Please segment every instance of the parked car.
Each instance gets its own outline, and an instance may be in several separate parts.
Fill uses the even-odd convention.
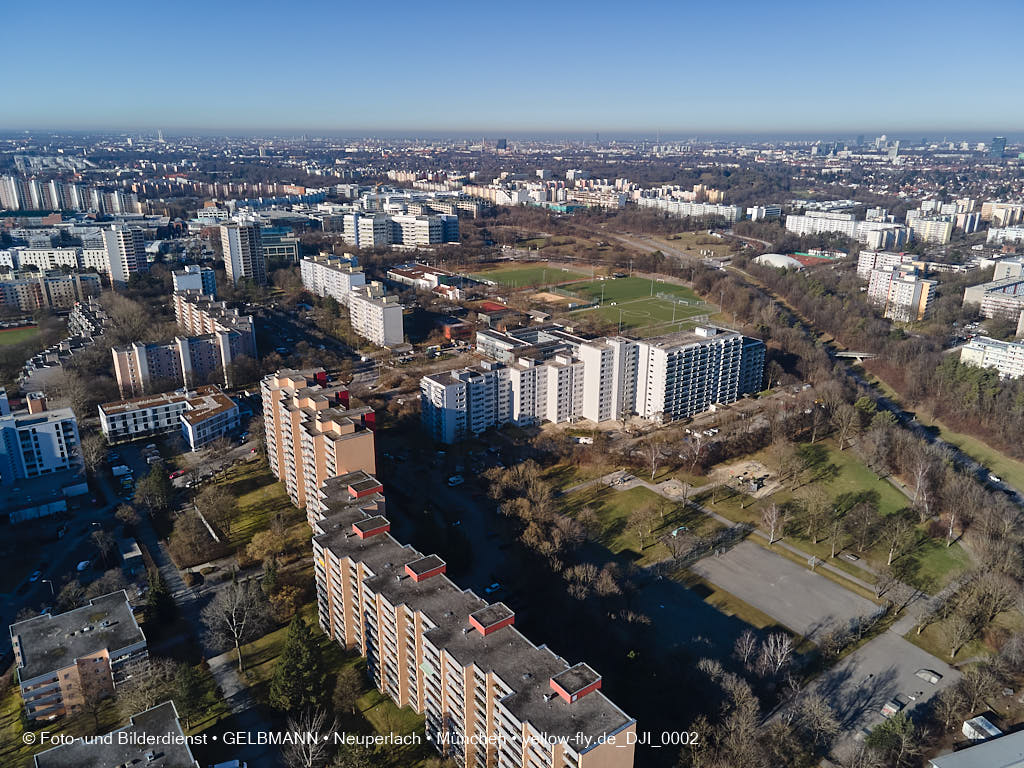
[[[29,580],[31,582],[37,582],[41,577],[42,573],[40,570],[36,570],[30,575]]]
[[[91,565],[91,560],[84,560],[79,562],[76,569],[78,572],[82,572],[88,569]]]
[[[491,594],[499,590],[501,587],[500,583],[496,582],[488,586],[484,590],[486,594]]]
[[[931,684],[937,684],[942,679],[942,675],[928,669],[920,669],[915,672],[915,675],[919,678]]]
[[[464,483],[465,479],[460,475],[454,475],[449,477],[447,482],[450,487],[455,487],[460,485]]]
[[[174,479],[182,476],[186,473],[184,469],[180,469],[174,471],[169,474],[168,478],[173,480]]]

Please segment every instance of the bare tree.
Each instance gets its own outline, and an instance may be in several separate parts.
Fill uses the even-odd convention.
[[[708,444],[708,437],[699,430],[694,430],[687,441],[685,452],[689,459],[689,471],[692,473],[705,454]]]
[[[233,496],[221,485],[215,484],[207,486],[197,497],[195,503],[197,510],[212,524],[218,527],[225,533],[230,533],[232,518],[236,510],[237,504]]]
[[[965,606],[956,610],[946,621],[944,625],[944,633],[950,648],[950,657],[955,658],[958,653],[976,634],[979,629],[974,615]]]
[[[292,733],[303,734],[315,734],[319,738],[297,739],[285,746],[283,754],[286,765],[290,768],[322,768],[327,765],[330,757],[330,739],[324,738],[337,728],[337,720],[328,720],[328,713],[322,709],[317,708],[302,712],[298,716],[290,715],[287,719],[287,730]]]
[[[792,638],[788,635],[781,633],[771,633],[762,643],[759,658],[759,665],[765,672],[775,676],[788,664],[791,659],[794,647]]]
[[[777,533],[781,533],[781,530],[785,522],[785,513],[779,508],[777,504],[774,503],[762,509],[762,524],[769,534],[769,545],[773,544],[777,539]]]
[[[832,421],[837,433],[837,440],[840,451],[845,450],[848,437],[852,435],[856,430],[860,423],[860,415],[858,411],[854,406],[847,403],[841,403],[834,411],[832,415]]]
[[[865,499],[855,504],[845,517],[844,522],[845,529],[851,536],[858,551],[862,552],[866,550],[872,542],[879,520],[879,516],[875,504]]]
[[[751,669],[758,647],[759,642],[755,633],[751,630],[747,629],[738,637],[734,645],[734,649],[733,654],[747,669]]]
[[[844,513],[836,508],[832,508],[830,512],[828,526],[831,549],[831,558],[835,558],[837,554],[838,549],[841,549],[841,543],[844,532],[845,534]]]
[[[894,559],[900,556],[910,549],[917,540],[917,533],[915,524],[900,514],[892,514],[883,519],[881,528],[880,537],[882,541],[888,549],[887,565],[891,565]]]
[[[125,720],[138,713],[145,711],[172,697],[175,679],[181,664],[169,658],[151,658],[139,663],[127,680],[116,688],[117,704]]]
[[[800,497],[804,507],[804,519],[806,536],[816,545],[820,539],[820,533],[826,522],[831,504],[831,500],[825,487],[819,483],[814,483],[801,490]]]
[[[641,449],[651,469],[651,480],[653,481],[661,461],[663,451],[665,444],[661,436],[657,433],[651,433],[642,443]]]
[[[363,679],[357,670],[352,666],[344,666],[338,672],[332,699],[336,712],[354,715],[357,710],[359,697],[365,687]]]
[[[630,514],[626,527],[637,539],[642,551],[646,546],[646,542],[650,537],[657,522],[658,518],[657,512],[649,506],[644,505],[636,509]]]
[[[90,537],[105,567],[109,565],[108,561],[111,555],[117,546],[116,540],[110,533],[104,530],[95,530]]]
[[[263,591],[255,581],[248,580],[243,582],[232,583],[219,590],[214,598],[202,611],[201,617],[207,630],[215,641],[224,645],[233,646],[236,652],[239,671],[244,672],[241,646],[261,635],[269,623],[269,606]]]
[[[99,434],[90,434],[81,438],[79,449],[85,468],[90,473],[94,473],[101,467],[107,452],[107,446],[105,441]]]

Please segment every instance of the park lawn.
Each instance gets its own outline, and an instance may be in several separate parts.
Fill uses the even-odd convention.
[[[731,245],[722,238],[715,238],[703,233],[693,232],[682,232],[665,237],[654,237],[655,240],[659,240],[672,247],[692,251],[697,255],[702,250],[712,250],[717,258],[731,254]]]
[[[34,724],[27,729],[23,728],[21,719],[22,701],[19,688],[13,681],[0,696],[0,764],[5,768],[30,768],[33,764],[32,756],[55,745],[51,743],[40,745],[39,732],[46,731],[52,736],[58,733],[81,737],[107,733],[123,725],[120,710],[113,698],[105,700],[99,712],[99,728],[94,732],[92,718],[65,718]],[[34,734],[34,743],[27,746],[22,736],[27,733]]]
[[[538,264],[532,266],[510,267],[502,267],[470,275],[475,279],[492,281],[513,288],[524,288],[569,283],[587,278],[587,274],[545,264]]]
[[[269,529],[271,521],[276,514],[282,514],[287,525],[293,525],[305,520],[303,513],[291,504],[284,486],[273,476],[265,462],[261,460],[241,463],[230,468],[217,480],[237,499],[237,511],[228,534],[229,545],[234,549],[243,549],[257,532]]]
[[[983,633],[965,645],[958,653],[956,659],[952,659],[949,654],[950,646],[945,634],[944,622],[930,624],[920,635],[916,626],[904,636],[907,640],[950,664],[962,664],[965,660],[993,655],[993,650],[984,641],[985,633]],[[1024,616],[1014,609],[999,614],[985,632],[1005,632],[1011,634],[1024,631]]]
[[[39,332],[38,327],[34,326],[0,330],[0,346],[6,346],[18,344],[33,339]]]
[[[231,713],[227,704],[220,695],[215,680],[206,665],[202,664],[197,669],[202,679],[203,695],[201,703],[196,709],[201,715],[192,719],[188,729],[188,734],[198,734],[230,717]]]
[[[564,511],[574,515],[588,505],[595,511],[602,529],[597,541],[615,555],[626,554],[641,565],[649,565],[668,558],[670,554],[667,548],[658,539],[680,526],[685,526],[696,535],[709,535],[722,526],[702,513],[678,502],[673,502],[641,486],[622,491],[600,484],[580,490],[561,499]],[[639,539],[626,529],[631,512],[648,505],[660,514],[645,547],[641,547]]]

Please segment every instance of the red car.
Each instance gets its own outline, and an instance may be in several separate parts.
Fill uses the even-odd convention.
[[[174,479],[183,476],[186,470],[180,469],[169,474],[169,479]]]

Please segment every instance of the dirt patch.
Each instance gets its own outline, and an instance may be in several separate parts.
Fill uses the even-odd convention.
[[[782,489],[782,485],[768,468],[760,462],[752,460],[745,460],[713,469],[709,477],[713,482],[727,485],[758,499],[768,497]]]
[[[580,303],[581,299],[574,299],[548,292],[540,292],[532,295],[531,298],[534,300],[549,303],[570,305],[576,303]]]

